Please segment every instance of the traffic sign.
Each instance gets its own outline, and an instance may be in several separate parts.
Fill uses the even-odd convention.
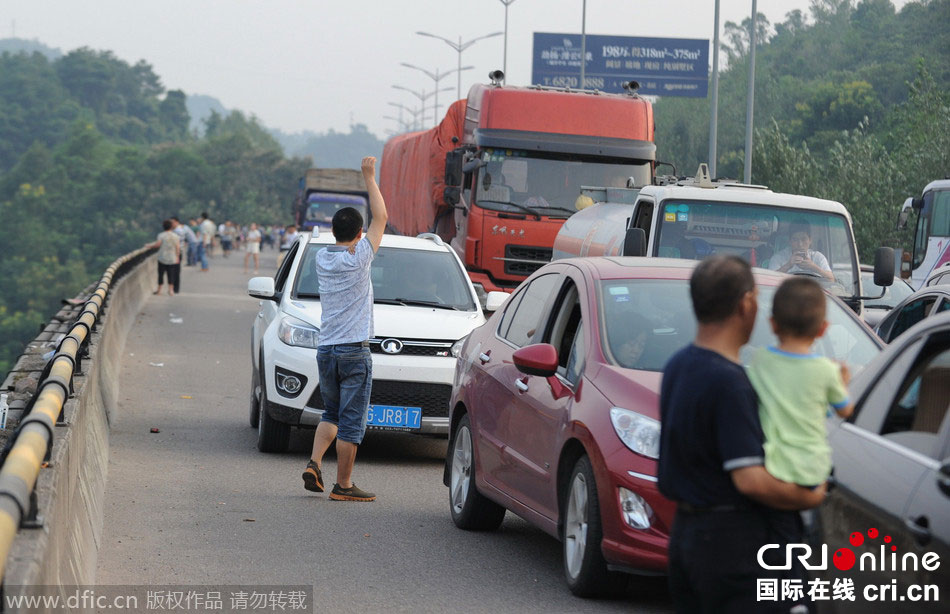
[[[623,91],[622,83],[632,80],[639,81],[641,94],[664,96],[703,97],[707,96],[709,39],[689,39],[586,35],[585,88],[617,93]],[[581,35],[534,32],[532,84],[544,86],[580,88]]]

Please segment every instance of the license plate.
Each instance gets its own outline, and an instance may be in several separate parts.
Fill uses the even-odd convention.
[[[380,428],[417,429],[421,428],[421,416],[422,410],[418,407],[408,407],[377,405],[370,405],[368,410],[367,421],[368,426]]]

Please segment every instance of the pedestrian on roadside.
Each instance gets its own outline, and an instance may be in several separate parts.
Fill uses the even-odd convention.
[[[364,157],[360,165],[369,197],[372,222],[362,237],[363,217],[356,209],[349,207],[339,210],[332,219],[332,230],[336,243],[320,250],[316,257],[316,270],[320,286],[322,311],[317,359],[324,413],[315,433],[311,458],[303,474],[305,489],[316,492],[323,492],[322,459],[329,446],[336,440],[337,462],[337,480],[329,496],[332,501],[375,501],[375,494],[361,490],[352,482],[351,477],[356,454],[365,432],[372,381],[372,359],[368,341],[373,335],[373,295],[370,273],[370,267],[383,236],[388,216],[385,203],[375,180],[375,157]]]
[[[739,359],[740,348],[750,339],[757,313],[757,292],[749,264],[737,256],[714,255],[701,262],[692,273],[690,287],[693,309],[699,324],[694,342],[676,353],[665,366],[660,397],[661,431],[658,483],[661,493],[678,504],[669,542],[669,582],[675,609],[678,613],[715,612],[790,612],[789,602],[758,600],[758,579],[780,581],[794,574],[760,567],[757,556],[765,544],[779,544],[762,555],[765,561],[776,568],[784,563],[785,544],[803,541],[802,521],[798,511],[820,505],[826,490],[825,483],[811,489],[777,479],[765,469],[764,437],[760,422],[756,394]]]
[[[198,227],[198,236],[199,242],[196,257],[200,263],[202,272],[208,272],[208,259],[210,252],[215,231],[214,223],[208,217],[207,212],[202,212]]]
[[[200,244],[200,230],[199,223],[194,218],[190,218],[187,226],[195,237],[195,242],[188,245],[188,251],[187,258],[188,266],[195,266],[198,262],[198,248]]]
[[[208,216],[208,212],[202,212],[200,226],[205,257],[202,261],[202,270],[207,270],[207,259],[213,256],[213,243],[216,232],[216,227],[214,223]]]
[[[277,265],[279,267],[285,257],[299,236],[295,225],[288,225],[280,241],[280,250],[278,257]]]
[[[262,236],[260,231],[255,223],[251,223],[245,239],[244,273],[248,273],[248,259],[253,256],[254,268],[254,274],[259,273],[259,259]]]
[[[195,262],[194,254],[197,243],[197,238],[194,232],[190,226],[183,224],[177,216],[173,216],[172,219],[175,224],[173,230],[178,235],[181,240],[181,254],[186,254],[186,266],[192,266]]]
[[[219,227],[219,233],[221,237],[221,243],[223,255],[226,259],[233,248],[233,243],[236,232],[234,226],[229,219]]]
[[[166,275],[168,280],[168,295],[173,296],[176,292],[177,281],[180,265],[180,238],[172,231],[174,222],[170,219],[165,219],[163,223],[163,231],[159,233],[155,242],[146,244],[145,248],[158,248],[158,288],[153,294],[157,295],[161,293]]]

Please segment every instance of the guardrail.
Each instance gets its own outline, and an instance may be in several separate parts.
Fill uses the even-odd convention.
[[[48,362],[38,383],[36,392],[27,406],[17,427],[0,458],[0,564],[0,578],[4,577],[11,546],[20,528],[38,528],[43,526],[36,500],[34,488],[42,466],[48,462],[56,425],[62,425],[63,408],[73,389],[73,376],[81,372],[81,361],[85,357],[89,338],[101,316],[110,289],[115,282],[143,259],[155,252],[156,248],[143,248],[120,257],[108,267],[90,296],[85,302],[80,313]]]

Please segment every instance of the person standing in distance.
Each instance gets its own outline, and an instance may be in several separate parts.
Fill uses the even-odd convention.
[[[317,358],[324,414],[316,430],[311,458],[303,474],[305,489],[316,492],[323,492],[322,458],[332,442],[336,440],[337,462],[337,480],[329,496],[332,501],[375,501],[375,494],[361,490],[351,480],[356,453],[365,432],[372,380],[372,360],[368,341],[373,335],[373,295],[370,274],[371,264],[382,240],[388,217],[384,201],[375,179],[375,157],[364,157],[361,168],[369,197],[372,221],[363,237],[363,216],[354,208],[349,207],[339,210],[332,219],[332,231],[337,244],[319,250],[316,257],[316,269],[319,280],[322,310]]]
[[[713,255],[697,265],[690,279],[690,292],[698,327],[694,342],[676,353],[665,366],[660,395],[661,437],[658,476],[659,491],[678,504],[669,542],[669,584],[677,613],[790,612],[789,601],[758,601],[758,579],[791,577],[793,573],[764,570],[757,561],[758,550],[765,544],[780,544],[767,553],[784,560],[786,543],[801,542],[803,531],[799,511],[821,504],[826,490],[825,483],[811,489],[777,479],[765,470],[764,439],[754,390],[739,357],[740,348],[749,341],[757,317],[757,292],[749,264],[737,256]],[[771,566],[785,562],[764,557]]]

